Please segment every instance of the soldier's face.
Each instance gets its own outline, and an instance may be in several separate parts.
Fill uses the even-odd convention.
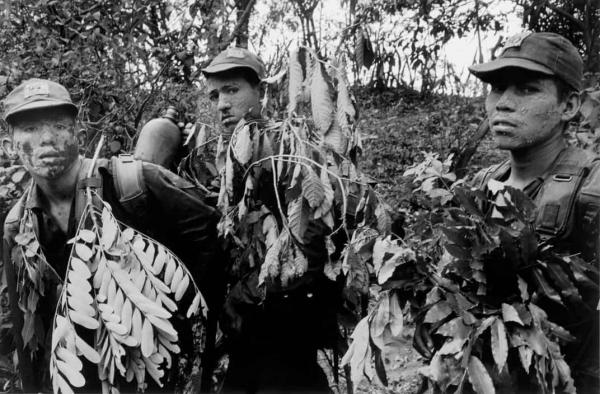
[[[13,147],[18,154],[25,168],[34,176],[46,179],[55,179],[66,173],[76,161],[78,154],[78,141],[75,130],[75,118],[68,110],[58,107],[53,108],[34,110],[15,115],[15,119],[10,121],[13,131]]]
[[[514,150],[525,149],[540,145],[561,133],[565,122],[568,102],[559,100],[557,87],[553,79],[538,73],[533,73],[517,69],[510,69],[500,75],[491,84],[491,90],[486,100],[486,109],[493,137],[499,149]]]
[[[229,131],[233,131],[237,123],[243,118],[252,119],[260,117],[260,86],[253,86],[242,77],[228,76],[219,76],[218,74],[207,78],[207,85],[210,99],[215,105],[219,120],[224,127]]]

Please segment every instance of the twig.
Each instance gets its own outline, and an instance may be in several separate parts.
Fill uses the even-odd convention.
[[[249,17],[250,12],[253,8],[257,0],[249,0],[249,1],[244,11],[237,22],[228,40],[224,41],[220,46],[219,44],[220,50],[228,47],[236,36],[240,33],[238,32]]]

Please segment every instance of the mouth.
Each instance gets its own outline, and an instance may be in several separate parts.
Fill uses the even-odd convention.
[[[46,153],[39,154],[38,157],[40,159],[57,159],[61,157],[57,152],[44,152]]]
[[[232,115],[225,115],[227,116],[223,116],[221,120],[221,123],[225,125],[230,124],[235,122],[234,116]]]
[[[491,126],[494,127],[517,127],[517,124],[514,122],[509,120],[503,119],[495,119],[491,122]]]
[[[513,134],[515,129],[518,127],[517,123],[509,120],[503,119],[494,119],[490,124],[491,128],[495,135],[502,136],[509,136]]]

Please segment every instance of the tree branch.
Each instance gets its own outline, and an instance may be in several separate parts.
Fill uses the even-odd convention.
[[[558,14],[564,17],[572,22],[582,31],[584,31],[585,26],[584,25],[581,21],[577,19],[572,15],[563,9],[547,3],[546,7]]]
[[[237,22],[235,27],[230,35],[228,40],[223,43],[220,47],[221,50],[227,48],[239,33],[239,31],[249,17],[250,13],[254,6],[257,0],[249,0],[249,1],[243,13]]]

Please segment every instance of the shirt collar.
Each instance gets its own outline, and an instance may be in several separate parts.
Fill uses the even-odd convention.
[[[43,198],[42,194],[37,185],[33,180],[32,183],[27,200],[25,205],[27,209],[43,209]]]

